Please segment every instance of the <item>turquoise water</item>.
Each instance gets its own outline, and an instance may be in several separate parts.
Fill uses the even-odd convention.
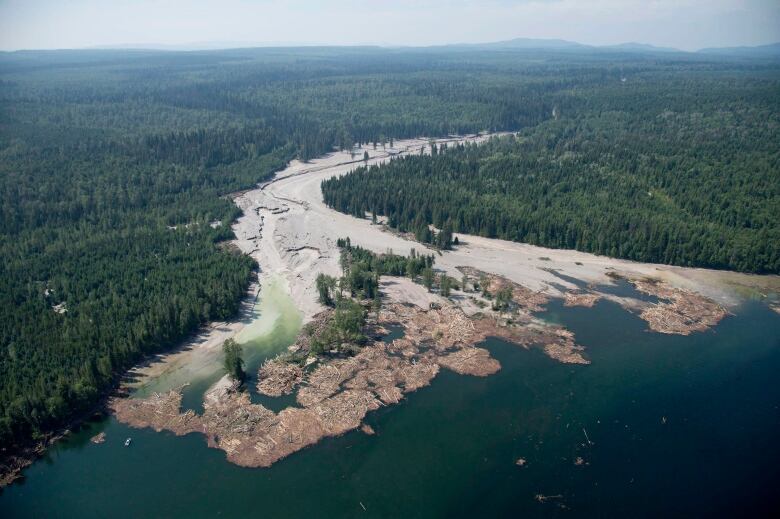
[[[245,469],[227,463],[223,452],[207,448],[201,435],[176,438],[172,434],[130,429],[112,419],[94,424],[52,449],[48,456],[27,470],[25,482],[8,487],[0,497],[1,517],[215,517],[257,516],[278,517],[550,517],[626,516],[631,517],[748,515],[778,504],[776,484],[780,479],[780,386],[776,382],[780,364],[780,317],[758,302],[749,301],[710,332],[684,337],[648,333],[644,322],[610,302],[600,302],[592,308],[567,308],[552,302],[547,316],[573,330],[593,362],[590,366],[568,366],[554,362],[535,349],[528,350],[490,338],[485,345],[502,364],[500,373],[486,378],[460,376],[443,370],[430,386],[410,395],[403,403],[370,414],[367,421],[378,433],[371,437],[357,431],[326,440],[266,469]],[[87,440],[99,431],[106,432],[107,442],[96,446]],[[127,435],[135,438],[131,448],[121,446]],[[528,461],[524,468],[514,465],[520,456]],[[557,496],[540,503],[534,495]],[[582,467],[573,463],[582,456]]]
[[[245,322],[245,326],[236,336],[236,340],[242,347],[245,370],[248,375],[246,386],[254,400],[261,398],[255,391],[257,370],[267,358],[272,357],[285,350],[295,339],[301,327],[302,317],[288,293],[286,285],[282,278],[274,277],[263,281],[260,298]],[[182,408],[203,412],[203,396],[208,389],[224,375],[223,356],[220,347],[204,352],[195,352],[186,359],[186,363],[180,359],[160,376],[146,383],[133,394],[139,397],[145,397],[156,391],[160,392],[182,387]],[[285,406],[279,398],[277,402],[262,402],[273,406]]]

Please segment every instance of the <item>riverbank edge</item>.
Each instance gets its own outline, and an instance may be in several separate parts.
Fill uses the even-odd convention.
[[[76,413],[61,426],[43,433],[43,438],[0,448],[0,490],[23,477],[22,471],[42,457],[51,446],[68,435],[71,430],[79,426],[97,413],[109,413],[106,403],[109,399],[120,394],[122,381],[131,370],[156,355],[165,354],[174,351],[204,329],[213,325],[215,320],[199,325],[189,333],[186,338],[156,352],[147,354],[132,365],[114,375],[114,379],[98,397],[94,406],[81,413]],[[251,191],[259,185],[274,179],[279,172],[284,171],[295,158],[294,154],[288,153],[284,163],[262,175],[254,184],[236,192],[225,193],[220,197],[227,197],[232,200],[235,194]],[[239,316],[241,311],[241,303],[253,296],[249,290],[258,277],[259,269],[257,264],[248,279],[244,294],[237,300],[239,304],[234,314],[230,316],[231,321]],[[222,242],[250,257],[235,246],[235,238]],[[237,215],[231,223],[232,227],[241,215]],[[219,248],[220,243],[214,245]]]

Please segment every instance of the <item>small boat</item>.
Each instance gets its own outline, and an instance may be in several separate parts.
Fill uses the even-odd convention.
[[[124,444],[126,447],[131,445],[132,440],[131,438],[127,438]]]

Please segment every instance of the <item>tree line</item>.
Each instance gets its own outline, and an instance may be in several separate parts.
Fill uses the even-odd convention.
[[[345,176],[322,182],[325,203],[340,211],[357,216],[368,214],[386,216],[391,227],[414,234],[420,242],[436,243],[429,225],[450,231],[524,242],[548,247],[573,249],[641,261],[762,273],[780,273],[780,148],[780,100],[777,83],[756,83],[749,77],[729,77],[727,86],[716,77],[704,82],[672,81],[648,76],[644,84],[585,90],[563,103],[560,116],[507,137],[493,139],[483,145],[435,146],[430,154],[402,157],[380,166],[362,167]]]

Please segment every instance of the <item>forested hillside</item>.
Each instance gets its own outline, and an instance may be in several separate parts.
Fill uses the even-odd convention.
[[[448,152],[436,158],[399,161],[366,184],[365,172],[325,187],[330,203],[350,212],[366,209],[392,215],[396,226],[409,226],[419,218],[436,223],[451,219],[457,229],[563,246],[575,246],[633,257],[643,255],[642,244],[600,236],[598,229],[615,230],[614,219],[630,227],[649,214],[648,236],[686,214],[675,240],[698,239],[660,259],[697,262],[698,247],[717,238],[740,244],[735,259],[710,246],[708,263],[752,270],[777,270],[777,249],[761,252],[760,241],[776,247],[778,68],[772,63],[678,56],[670,58],[604,53],[473,51],[437,49],[307,48],[178,53],[141,51],[0,52],[0,446],[14,446],[43,435],[94,404],[124,370],[149,353],[169,347],[208,321],[234,315],[255,265],[226,246],[237,210],[226,194],[253,186],[296,156],[304,159],[358,143],[489,130],[525,130],[521,139]],[[637,214],[625,207],[605,214],[597,209],[642,200]],[[431,197],[418,201],[412,191],[423,186]],[[517,203],[521,185],[526,191],[528,203]],[[666,97],[648,95],[660,86]]]
[[[485,144],[437,150],[431,155],[402,158],[379,167],[361,168],[348,176],[323,182],[324,201],[338,210],[358,216],[372,213],[389,217],[389,225],[432,241],[428,226],[558,248],[567,248],[641,261],[765,273],[780,273],[780,82],[776,74],[730,71],[680,71],[674,74],[644,73],[594,88],[578,88],[552,95],[557,117],[506,138],[496,138]]]

